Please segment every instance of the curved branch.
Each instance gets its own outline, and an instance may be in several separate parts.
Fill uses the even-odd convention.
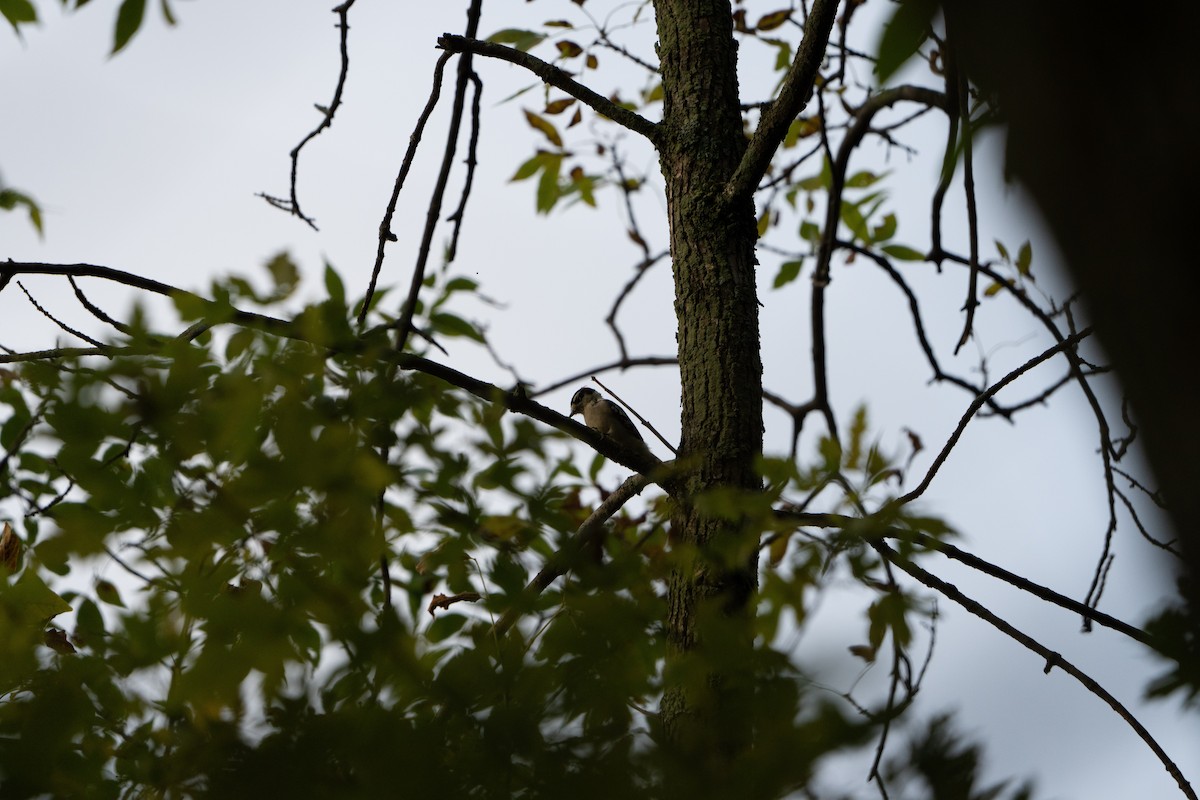
[[[725,188],[725,199],[730,200],[751,194],[766,171],[777,149],[785,137],[790,124],[805,106],[813,91],[814,84],[828,44],[839,0],[816,0],[806,19],[801,44],[780,89],[779,96],[766,108],[741,160]]]
[[[583,370],[555,382],[532,393],[533,397],[541,396],[588,377],[615,369],[624,369],[636,366],[661,366],[678,364],[678,358],[670,356],[649,356],[637,358],[622,358],[607,364]]]
[[[337,26],[340,32],[340,71],[333,97],[328,108],[322,109],[324,116],[318,126],[304,137],[291,151],[290,196],[287,201],[261,193],[258,195],[270,204],[297,216],[314,230],[318,229],[313,218],[307,216],[301,211],[297,193],[298,161],[301,150],[313,139],[332,125],[333,118],[342,101],[342,95],[349,69],[348,38],[348,12],[356,0],[346,0],[331,10],[340,17]]]
[[[882,533],[882,537],[916,544],[936,552],[1064,609],[1081,615],[1103,626],[1123,634],[1148,647],[1156,647],[1146,631],[1014,573],[973,554],[921,532],[890,527]],[[844,529],[852,525],[862,525],[862,519],[843,515],[778,509],[775,516],[792,521],[801,526]]]
[[[368,287],[358,316],[358,326],[363,326],[373,298],[385,255],[386,242],[397,240],[391,229],[391,222],[394,215],[399,195],[412,164],[426,124],[440,96],[442,74],[446,63],[450,58],[450,53],[443,53],[436,62],[430,95],[409,138],[409,144],[394,183],[393,190],[383,218],[380,224],[376,257]]]
[[[429,202],[425,224],[418,250],[417,262],[414,267],[409,293],[401,310],[397,326],[395,345],[397,350],[404,350],[412,330],[412,319],[415,313],[418,295],[423,284],[434,231],[439,220],[443,200],[457,145],[462,119],[468,82],[472,73],[470,53],[465,53],[459,60],[456,84],[442,162]],[[474,36],[478,26],[482,0],[473,0],[467,12],[467,36]]]
[[[1049,649],[964,594],[956,587],[936,577],[912,563],[884,543],[876,542],[872,545],[881,556],[924,585],[944,595],[1046,660],[1044,672],[1048,673],[1056,666],[1080,682],[1086,689],[1109,705],[1137,734],[1159,759],[1186,797],[1197,800],[1197,795],[1178,767],[1136,717],[1111,694],[1092,678],[1068,661],[1060,654]]]
[[[6,285],[15,275],[24,274],[59,275],[67,277],[95,277],[171,298],[180,296],[198,301],[211,308],[217,307],[214,302],[190,291],[114,268],[88,264],[53,264],[37,262],[15,262],[11,260],[0,264],[0,287]],[[230,316],[227,321],[293,339],[309,341],[290,321],[238,309],[220,308]],[[115,348],[101,347],[84,354],[103,354]],[[23,358],[19,360],[35,360],[30,358]],[[49,354],[57,351],[42,351]]]
[[[956,428],[918,486],[906,494],[890,502],[889,506],[898,507],[908,503],[923,494],[940,468],[956,445],[967,425],[981,407],[1000,390],[1039,364],[1059,353],[1074,347],[1077,343],[1092,333],[1090,327],[1060,341],[1042,353],[1010,372],[1006,376],[978,395],[965,412]]]
[[[470,53],[500,59],[527,69],[548,84],[558,88],[587,105],[600,114],[656,143],[658,126],[641,116],[616,104],[575,80],[563,70],[530,54],[503,45],[452,34],[446,32],[437,41],[438,47],[450,53]]]
[[[73,276],[68,276],[68,280],[77,298],[87,311],[99,320],[108,324],[126,335],[130,334],[131,330],[128,326],[113,318],[89,300],[79,287],[76,282]]]
[[[630,477],[601,503],[561,548],[550,557],[545,565],[525,588],[516,604],[510,607],[493,626],[493,634],[502,636],[541,593],[557,578],[571,569],[582,555],[598,544],[604,530],[604,524],[630,499],[641,492],[651,481],[643,475],[635,475]]]
[[[472,377],[449,367],[409,353],[390,353],[390,360],[401,369],[418,371],[444,381],[464,390],[488,402],[501,405],[507,409],[531,417],[583,442],[611,460],[645,475],[654,475],[657,483],[662,463],[650,454],[627,449],[600,433],[531,399],[521,388],[511,391],[507,391],[490,383]]]

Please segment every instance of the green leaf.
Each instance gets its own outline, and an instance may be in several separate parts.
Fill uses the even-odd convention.
[[[528,110],[524,110],[525,116],[529,125],[540,132],[554,145],[561,148],[563,144],[562,140],[555,126],[539,115]]]
[[[550,211],[560,198],[561,194],[558,182],[559,173],[561,169],[562,155],[548,154],[543,158],[544,164],[536,195],[536,208],[539,213],[546,213]]]
[[[300,282],[300,275],[299,270],[286,251],[276,255],[267,262],[265,266],[275,284],[274,289],[270,297],[275,301],[285,299],[290,296]]]
[[[906,0],[897,5],[896,10],[885,27],[878,48],[878,56],[875,71],[881,86],[914,55],[925,40],[930,25],[938,9],[938,0]]]
[[[71,610],[71,606],[59,595],[50,589],[47,585],[37,574],[36,570],[27,567],[20,577],[13,585],[7,586],[0,582],[0,608],[8,608],[13,616],[23,624],[30,626],[43,626],[53,617]]]
[[[131,38],[136,34],[144,19],[146,0],[123,0],[118,12],[115,28],[113,48],[110,55],[114,55],[127,45]]]
[[[500,30],[488,37],[487,41],[495,43],[511,45],[520,51],[527,51],[544,40],[547,36],[531,31],[513,28]]]
[[[783,9],[765,14],[761,17],[755,27],[759,31],[773,30],[783,25],[790,17],[793,12],[791,9]]]
[[[897,220],[894,214],[886,214],[882,223],[873,228],[871,241],[876,242],[885,241],[891,238],[895,235],[898,225]]]
[[[782,263],[780,269],[773,282],[773,288],[777,289],[793,281],[799,276],[803,262],[802,260],[789,260]]]
[[[108,604],[124,608],[125,606],[115,585],[109,581],[101,579],[96,581],[95,587],[96,595],[99,599]]]
[[[860,405],[854,413],[849,432],[849,451],[845,454],[844,465],[850,469],[858,469],[863,450],[862,445],[864,436],[868,426],[866,406]]]
[[[841,208],[841,218],[854,235],[855,238],[865,242],[870,242],[870,237],[866,222],[857,205],[843,201]]]
[[[431,322],[433,332],[452,337],[463,336],[480,342],[484,340],[477,328],[467,321],[455,315],[447,313],[439,313],[433,315]]]
[[[345,286],[338,274],[330,264],[326,263],[324,275],[324,284],[331,300],[340,305],[345,305]]]
[[[848,188],[866,188],[876,183],[889,173],[884,172],[881,176],[869,171],[859,171],[846,179],[845,186]]]
[[[799,234],[802,239],[811,243],[815,244],[819,242],[821,237],[821,230],[816,224],[808,220],[803,220],[800,226]]]
[[[1030,277],[1030,270],[1032,258],[1031,243],[1027,240],[1021,246],[1019,250],[1015,265],[1020,275],[1026,277]]]
[[[890,245],[885,245],[881,248],[883,252],[897,259],[907,261],[921,261],[925,259],[925,254],[912,248],[902,245],[892,244]]]
[[[820,131],[821,127],[821,123],[819,117],[811,117],[794,120],[790,125],[784,139],[783,145],[784,149],[794,147],[799,140],[812,135]]]
[[[31,0],[0,0],[0,12],[8,21],[19,35],[19,24],[37,22],[37,14]]]
[[[29,196],[14,189],[2,189],[0,193],[0,210],[12,211],[19,205],[25,207],[31,222],[40,236],[44,232],[40,206]]]

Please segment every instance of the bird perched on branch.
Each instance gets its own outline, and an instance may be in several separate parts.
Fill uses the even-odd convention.
[[[595,390],[588,387],[583,387],[576,391],[571,400],[570,409],[570,416],[581,414],[584,422],[588,427],[599,432],[625,448],[635,452],[643,453],[657,460],[650,451],[636,427],[622,408],[612,401],[602,396]]]

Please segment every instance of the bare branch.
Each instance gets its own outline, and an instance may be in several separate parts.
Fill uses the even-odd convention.
[[[621,107],[575,80],[563,70],[530,54],[502,45],[446,33],[438,39],[438,46],[448,52],[475,54],[507,61],[530,71],[547,83],[558,88],[587,105],[600,114],[654,142],[657,137],[657,125],[634,112]]]
[[[477,73],[472,69],[469,74],[469,78],[474,87],[470,116],[471,124],[467,156],[465,160],[466,172],[463,188],[458,207],[446,220],[454,223],[446,255],[447,263],[454,261],[457,254],[458,241],[467,204],[472,188],[477,160],[476,156],[480,129],[482,82]]]
[[[409,138],[409,145],[404,156],[394,184],[392,194],[379,229],[376,258],[369,283],[358,318],[359,328],[363,326],[373,298],[385,255],[385,247],[388,242],[397,240],[391,229],[391,225],[400,192],[411,167],[426,124],[440,96],[442,73],[451,53],[443,53],[436,62],[430,95]]]
[[[828,44],[838,4],[837,0],[816,0],[805,22],[803,39],[781,87],[778,98],[766,108],[741,160],[725,189],[726,200],[750,194],[764,174],[791,123],[804,107],[812,93],[816,78]]]
[[[1109,705],[1137,734],[1155,754],[1166,769],[1170,773],[1185,796],[1193,800],[1197,800],[1197,795],[1178,767],[1135,716],[1111,694],[1093,679],[1071,663],[1060,654],[1051,650],[990,611],[981,604],[969,598],[953,585],[941,580],[907,560],[885,543],[877,542],[872,545],[887,560],[926,586],[937,591],[1042,657],[1046,660],[1044,672],[1048,673],[1056,666],[1080,682],[1086,689]]]
[[[657,477],[662,464],[648,452],[644,454],[621,447],[610,438],[533,400],[522,390],[507,391],[492,384],[474,378],[449,367],[409,353],[395,352],[391,357],[394,364],[402,369],[420,371],[458,387],[488,402],[494,403],[547,424],[585,443],[606,457],[640,473]]]
[[[68,280],[77,298],[87,311],[100,320],[112,326],[122,333],[129,334],[130,330],[128,326],[118,321],[111,317],[87,298],[77,284],[73,276],[68,276]]]
[[[148,278],[113,268],[88,264],[52,264],[37,262],[15,262],[10,260],[0,264],[0,285],[4,285],[15,275],[26,274],[59,275],[69,277],[96,277],[167,297],[184,296],[201,302],[211,307],[216,307],[213,302],[195,293]],[[253,312],[235,309],[230,313],[227,322],[265,331],[288,338],[309,341],[289,321]],[[94,349],[60,349],[24,354],[20,357],[0,358],[0,363],[9,363],[51,357],[67,357],[71,355],[106,355],[117,349],[103,345]],[[60,353],[65,355],[46,355]]]
[[[55,317],[46,309],[38,303],[32,295],[19,280],[17,284],[34,308],[45,317],[53,322],[64,331],[86,341],[90,344],[97,347],[103,346],[101,342],[68,325]]]
[[[418,296],[423,283],[434,231],[440,218],[442,204],[459,136],[468,82],[471,74],[471,53],[463,53],[459,61],[455,91],[442,162],[427,209],[426,220],[410,284],[409,293],[401,310],[398,323],[395,346],[398,351],[404,351],[411,329]],[[466,33],[468,37],[473,37],[477,32],[482,0],[473,0],[468,9]]]
[[[927,489],[933,478],[957,443],[966,426],[984,404],[1003,388],[1036,366],[1061,352],[1071,349],[1080,341],[1090,335],[1093,330],[1089,327],[1072,336],[1066,338],[1012,371],[976,397],[962,417],[958,425],[918,486],[906,494],[892,501],[889,505],[896,507],[906,504],[920,496]]]
[[[331,126],[335,114],[342,102],[342,96],[349,68],[348,41],[348,12],[357,0],[346,0],[331,10],[339,16],[338,26],[340,33],[339,49],[341,65],[335,91],[329,106],[325,108],[317,107],[324,115],[318,126],[304,137],[290,152],[291,163],[290,182],[290,200],[284,200],[261,193],[258,195],[270,204],[300,218],[314,230],[318,230],[314,219],[305,215],[301,210],[297,193],[298,161],[301,150],[314,138]]]
[[[578,372],[532,392],[530,396],[535,397],[541,396],[593,375],[617,369],[623,370],[631,367],[642,366],[663,366],[676,365],[678,361],[677,357],[669,356],[646,356],[648,357],[622,358],[615,361]]]
[[[1147,633],[1139,628],[1007,570],[966,551],[918,531],[889,527],[880,535],[885,538],[911,542],[952,559],[1062,608],[1082,615],[1103,626],[1123,634],[1147,646],[1153,646]],[[863,518],[834,514],[800,511],[784,508],[775,510],[775,516],[795,522],[798,526],[844,529],[852,525],[862,525]],[[769,537],[764,546],[775,538]]]
[[[554,580],[568,571],[576,564],[579,557],[597,543],[604,530],[604,524],[627,502],[642,491],[651,481],[643,475],[634,475],[629,478],[615,491],[606,498],[580,526],[576,532],[548,561],[526,587],[517,603],[508,609],[494,625],[493,633],[498,636],[503,635],[517,620],[527,608]]]

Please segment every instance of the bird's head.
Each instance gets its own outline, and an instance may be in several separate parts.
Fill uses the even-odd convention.
[[[570,416],[577,414],[582,414],[587,406],[599,399],[600,395],[597,391],[588,387],[584,387],[577,390],[572,397],[570,405]]]

